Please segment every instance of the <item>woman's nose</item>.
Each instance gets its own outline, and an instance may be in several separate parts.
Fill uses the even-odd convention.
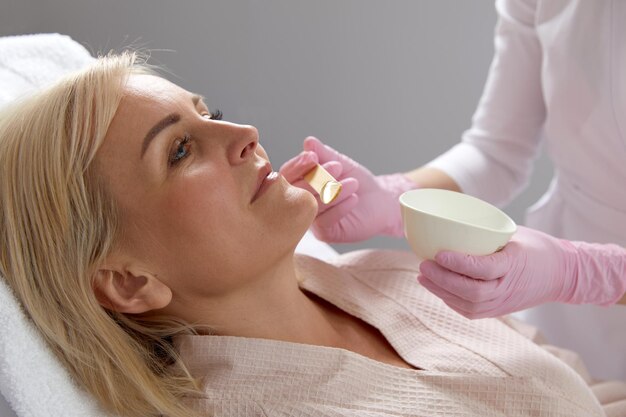
[[[235,165],[246,161],[254,156],[258,143],[258,131],[254,126],[248,125],[229,124],[228,128],[229,130],[228,135],[229,139],[226,150],[227,152],[227,156],[231,164]]]

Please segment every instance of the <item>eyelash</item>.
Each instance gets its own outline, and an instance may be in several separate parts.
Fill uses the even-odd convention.
[[[172,167],[176,166],[179,162],[186,158],[189,154],[189,145],[191,140],[191,136],[186,132],[182,139],[176,139],[174,146],[171,151],[168,160],[169,166]],[[217,109],[209,113],[211,120],[222,120],[223,113],[218,109]],[[180,150],[184,148],[186,145],[185,154],[180,157]]]
[[[221,110],[217,109],[214,109],[216,110],[210,112],[210,119],[213,120],[222,120],[223,114]]]

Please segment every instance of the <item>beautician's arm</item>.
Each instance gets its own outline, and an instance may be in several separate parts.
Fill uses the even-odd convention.
[[[432,188],[445,189],[453,191],[461,192],[459,185],[448,175],[444,172],[438,169],[430,167],[422,167],[406,173],[404,174],[421,188]]]

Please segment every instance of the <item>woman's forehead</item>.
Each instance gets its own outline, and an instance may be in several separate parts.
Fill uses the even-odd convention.
[[[157,76],[144,74],[131,74],[124,87],[124,95],[123,100],[132,101],[146,101],[150,102],[169,101],[181,99],[185,99],[191,95],[191,93],[163,78]]]
[[[154,124],[155,120],[161,118],[170,113],[183,111],[193,94],[158,76],[140,74],[142,75],[131,75],[124,86],[124,91],[114,119],[114,125],[121,122],[126,126],[130,125],[145,128],[145,124]]]
[[[128,137],[143,137],[154,124],[168,114],[181,111],[184,102],[191,94],[172,83],[160,77],[140,74],[142,75],[131,75],[123,87],[123,95],[109,128],[105,142],[104,147],[116,145],[121,141],[128,141]]]

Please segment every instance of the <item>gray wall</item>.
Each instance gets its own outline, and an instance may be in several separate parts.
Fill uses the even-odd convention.
[[[493,51],[493,29],[496,17],[492,1],[426,0],[225,0],[221,1],[181,0],[176,2],[160,0],[0,0],[0,35],[42,32],[58,32],[68,34],[94,52],[134,45],[152,49],[153,62],[166,66],[175,76],[170,78],[187,89],[204,94],[210,107],[220,107],[228,120],[253,124],[259,128],[261,139],[277,167],[301,149],[302,138],[315,135],[369,167],[374,173],[385,173],[411,169],[425,163],[457,142],[463,130],[467,128],[483,86]],[[551,170],[546,159],[542,157],[528,190],[505,209],[518,222],[522,222],[524,209],[541,195],[549,180]],[[335,246],[341,251],[370,246],[406,247],[402,240],[378,238],[360,244]]]

